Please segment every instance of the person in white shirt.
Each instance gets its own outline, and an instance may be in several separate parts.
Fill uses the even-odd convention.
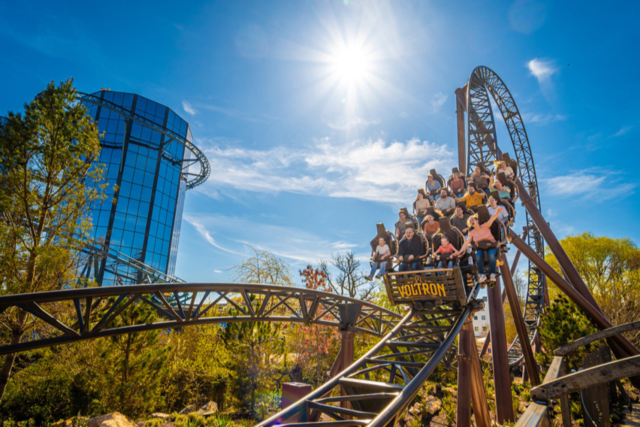
[[[491,196],[488,203],[487,208],[490,214],[493,215],[498,210],[498,214],[497,219],[504,223],[508,222],[508,213],[504,207],[498,205],[495,197]]]
[[[364,278],[370,281],[372,280],[377,269],[380,268],[379,273],[374,277],[379,278],[386,272],[386,266],[391,254],[389,247],[386,243],[384,238],[379,238],[378,245],[375,252],[375,256],[373,260],[373,265],[370,274]]]
[[[506,162],[502,161],[500,163],[496,172],[496,175],[501,172],[503,172],[504,173],[506,178],[510,180],[512,180],[514,176],[515,175],[513,170],[511,167],[507,166]]]

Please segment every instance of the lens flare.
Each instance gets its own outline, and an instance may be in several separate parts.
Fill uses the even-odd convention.
[[[341,77],[348,80],[355,80],[362,79],[369,71],[370,63],[371,63],[370,59],[363,49],[362,49],[352,47],[343,49],[338,53],[335,56],[333,61],[334,71]]]

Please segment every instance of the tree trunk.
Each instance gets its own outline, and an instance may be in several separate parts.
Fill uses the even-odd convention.
[[[13,366],[17,353],[13,353],[5,356],[4,362],[0,371],[0,403],[2,402],[3,396],[10,377]],[[20,310],[18,317],[17,328],[12,329],[10,345],[19,344],[24,333],[24,326],[26,318],[26,312]]]

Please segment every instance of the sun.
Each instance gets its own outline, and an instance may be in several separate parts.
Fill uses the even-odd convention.
[[[334,71],[338,76],[349,81],[360,80],[366,76],[370,70],[371,62],[371,58],[362,48],[350,47],[346,47],[339,50],[333,57],[332,63]]]

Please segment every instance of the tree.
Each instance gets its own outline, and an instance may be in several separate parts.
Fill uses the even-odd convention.
[[[597,237],[590,233],[584,233],[576,236],[568,236],[560,241],[563,248],[575,266],[580,275],[607,317],[614,325],[618,325],[638,320],[640,311],[640,251],[630,239],[617,239],[606,237]],[[557,271],[561,271],[555,256],[547,250],[546,260]],[[634,344],[640,344],[640,330],[627,334]],[[559,292],[555,286],[550,286],[550,298],[556,298]]]
[[[289,265],[282,259],[274,256],[272,252],[266,250],[262,251],[249,246],[254,253],[254,256],[230,268],[233,272],[233,280],[236,282],[249,283],[270,284],[284,286],[294,286],[289,269]]]
[[[115,385],[110,396],[106,396],[108,407],[115,408],[129,416],[135,417],[143,415],[152,411],[156,405],[160,405],[161,390],[160,386],[166,371],[165,363],[171,350],[171,346],[159,346],[159,339],[160,331],[156,330],[118,335],[97,343],[102,350],[102,357],[104,365],[109,367],[105,372],[108,383]],[[127,308],[112,322],[107,325],[109,328],[129,326],[155,322],[157,318],[156,310],[145,305],[133,304]],[[111,303],[115,302],[115,297],[111,297]],[[101,318],[107,313],[101,313]]]
[[[350,251],[344,254],[333,254],[331,262],[323,261],[320,262],[320,268],[326,277],[326,282],[334,293],[345,296],[366,300],[370,298],[376,287],[374,282],[368,282],[365,278],[365,274],[360,269],[360,261],[356,259],[353,252]],[[338,271],[337,275],[333,276],[330,271],[330,265],[334,267]]]
[[[25,105],[24,115],[9,113],[7,119],[0,124],[0,247],[0,276],[2,280],[0,291],[3,295],[46,291],[74,285],[76,278],[74,268],[80,255],[79,249],[86,243],[91,225],[89,215],[92,205],[104,199],[103,169],[95,163],[100,151],[100,144],[97,126],[87,114],[86,108],[77,101],[77,93],[72,84],[72,80],[67,80],[56,87],[52,81],[36,99]],[[12,308],[0,314],[0,321],[11,344],[18,344],[27,330],[34,326],[35,319],[21,308]],[[0,402],[16,358],[14,354],[5,356],[0,372]]]

